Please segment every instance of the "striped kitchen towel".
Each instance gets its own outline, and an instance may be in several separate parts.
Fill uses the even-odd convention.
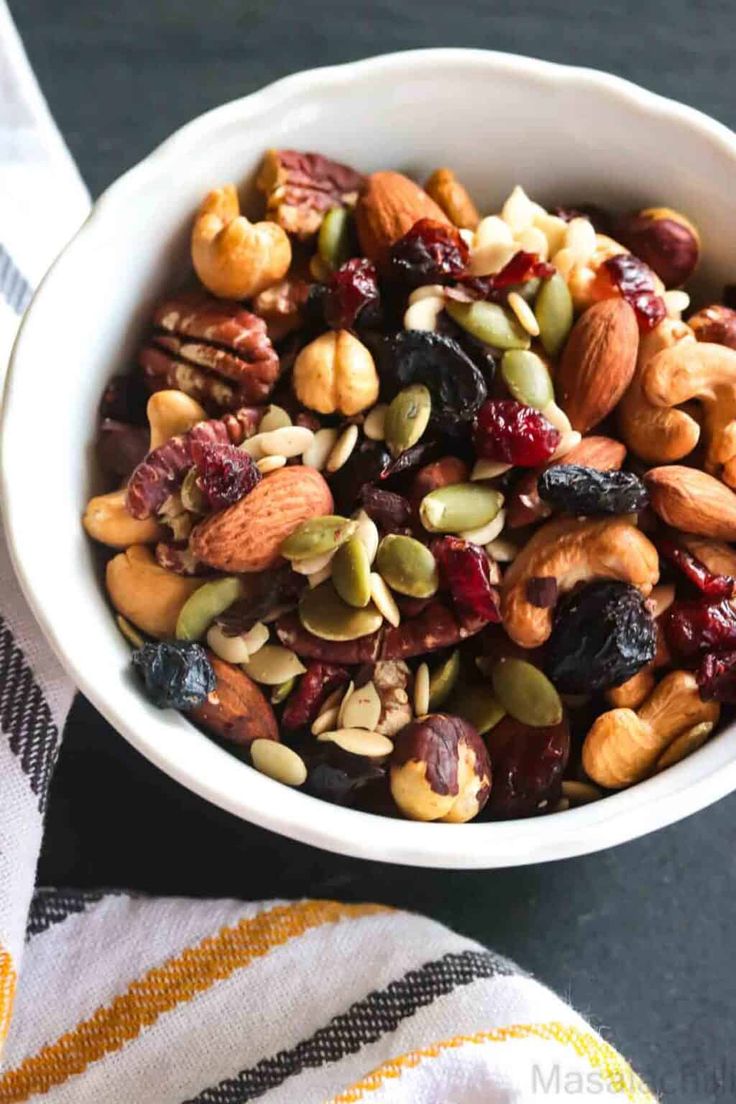
[[[345,905],[332,901],[246,903],[230,900],[149,899],[122,892],[33,889],[45,803],[73,688],[33,622],[15,583],[0,529],[0,1037],[3,1047],[0,1104],[38,1099],[54,1104],[231,1104],[261,1098],[273,1104],[357,1103],[466,1104],[612,1096],[637,1103],[654,1099],[622,1058],[570,1007],[507,960],[427,919],[375,905]],[[4,364],[14,330],[45,265],[85,216],[89,199],[41,97],[6,9],[0,0],[0,367]]]

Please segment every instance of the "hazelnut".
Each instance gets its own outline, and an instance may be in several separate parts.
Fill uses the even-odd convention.
[[[491,766],[484,743],[472,725],[458,717],[438,713],[425,716],[406,726],[398,735],[391,760],[390,777],[391,793],[400,810],[411,819],[423,821],[441,820],[446,822],[463,823],[473,819],[484,806],[489,796],[491,784]]]
[[[618,227],[618,235],[627,248],[649,266],[660,278],[667,288],[679,287],[689,278],[696,266],[699,258],[700,242],[696,228],[680,213],[668,208],[649,208],[622,218]]]
[[[349,417],[372,406],[378,400],[379,380],[373,358],[367,348],[347,330],[326,332],[301,350],[294,365],[293,383],[296,396],[303,405],[322,414],[340,413]]]
[[[736,350],[736,311],[720,304],[715,304],[704,308],[691,317],[688,322],[698,341],[720,344]]]

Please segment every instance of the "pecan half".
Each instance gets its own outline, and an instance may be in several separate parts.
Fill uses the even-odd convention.
[[[164,504],[179,488],[186,472],[192,465],[192,446],[194,442],[228,443],[228,432],[221,420],[212,420],[199,423],[186,433],[171,438],[162,445],[147,454],[134,470],[127,487],[127,507],[132,516],[139,519],[153,516],[160,511]]]
[[[269,395],[279,375],[279,360],[268,336],[265,321],[242,307],[239,303],[216,299],[200,293],[185,293],[160,303],[153,316],[154,331],[139,353],[138,360],[151,391],[172,388],[182,390],[212,410],[232,410],[244,404],[261,402]]]
[[[287,277],[258,294],[252,301],[252,310],[266,322],[268,335],[272,342],[276,344],[303,324],[303,309],[308,299],[311,285],[306,280],[296,277]]]
[[[335,205],[353,206],[364,183],[365,177],[346,165],[331,160],[319,154],[289,150],[272,149],[266,153],[256,181],[257,187],[266,195],[266,215],[287,231],[301,238],[307,238],[318,230],[325,213]]]

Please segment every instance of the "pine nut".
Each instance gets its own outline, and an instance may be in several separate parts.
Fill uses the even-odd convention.
[[[358,426],[354,424],[350,425],[341,433],[327,459],[325,467],[329,473],[335,473],[346,463],[353,451],[357,443],[359,432]]]
[[[470,481],[490,480],[504,474],[511,469],[512,465],[503,462],[481,459],[476,461],[470,475]]]
[[[385,430],[385,419],[388,408],[388,404],[378,404],[367,414],[363,426],[364,435],[370,440],[379,441],[384,440]]]
[[[259,433],[261,449],[265,455],[282,455],[287,458],[291,458],[302,455],[314,441],[314,432],[306,427],[300,426],[284,426],[266,433]]]
[[[287,461],[286,457],[282,455],[268,455],[255,462],[261,474],[265,475],[286,465]]]
[[[338,437],[338,431],[333,428],[323,428],[315,432],[312,442],[302,455],[302,461],[305,466],[312,467],[319,471],[323,470]]]
[[[486,546],[492,542],[499,536],[503,529],[505,524],[505,512],[502,508],[494,518],[489,521],[486,525],[478,528],[461,532],[459,535],[462,539],[475,544]]]
[[[428,713],[429,709],[430,675],[427,663],[423,663],[418,666],[415,676],[414,693],[414,711],[417,716],[423,716]]]
[[[538,336],[540,332],[539,325],[533,311],[527,302],[519,293],[514,291],[509,293],[507,302],[522,327],[532,336]]]
[[[382,577],[379,573],[372,572],[370,577],[372,601],[385,620],[395,628],[400,624],[401,616],[398,606],[391,592]]]

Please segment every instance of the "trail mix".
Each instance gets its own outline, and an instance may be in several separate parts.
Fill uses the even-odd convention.
[[[209,193],[195,218],[190,248],[196,281],[158,303],[134,369],[110,382],[101,401],[98,460],[115,489],[90,501],[83,520],[89,536],[111,549],[105,584],[145,693],[160,708],[180,709],[196,725],[265,774],[324,799],[394,816],[453,822],[554,813],[633,784],[686,757],[710,738],[724,706],[736,704],[736,365],[736,295],[692,313],[684,286],[698,262],[699,234],[683,215],[662,207],[621,215],[590,207],[544,209],[516,186],[498,213],[483,217],[451,169],[438,169],[422,188],[399,172],[360,173],[316,154],[272,149],[257,174],[264,221],[247,221],[232,184]]]

